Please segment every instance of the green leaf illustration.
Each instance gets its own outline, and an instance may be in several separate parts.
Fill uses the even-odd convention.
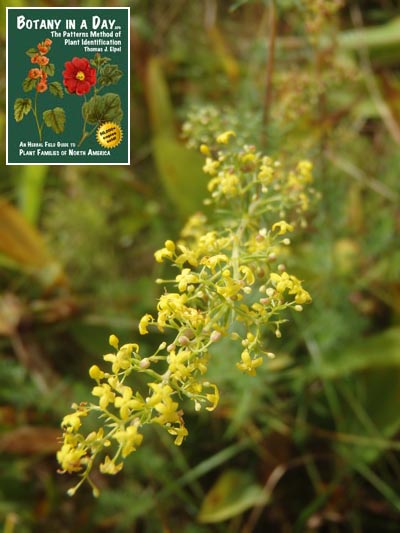
[[[28,77],[26,78],[25,78],[22,84],[22,89],[23,87],[24,92],[28,92],[32,90],[35,86],[37,81],[36,79],[32,79]]]
[[[32,107],[32,102],[30,98],[19,98],[15,100],[14,107],[14,117],[17,122],[21,121],[24,117],[24,115],[27,115],[30,111]]]
[[[64,96],[64,93],[63,88],[60,82],[55,81],[50,83],[49,86],[50,93],[61,98],[65,97]]]
[[[114,65],[105,65],[101,71],[98,81],[100,86],[107,86],[112,84],[116,84],[123,75],[123,72],[119,69],[118,65],[112,64]]]
[[[43,111],[43,118],[45,123],[48,127],[52,128],[55,133],[62,133],[64,130],[65,122],[66,118],[64,109],[58,107],[55,108],[50,110]]]
[[[49,76],[54,76],[55,72],[55,65],[51,63],[48,64],[42,67],[43,71]]]
[[[90,60],[90,64],[98,69],[102,65],[110,61],[111,61],[111,59],[106,57],[103,57],[98,53],[97,52],[94,58],[95,59]]]
[[[25,53],[30,57],[31,57],[35,56],[38,52],[37,48],[32,48],[28,49]]]
[[[96,123],[111,121],[119,123],[123,117],[123,113],[121,107],[121,101],[119,95],[112,93],[108,93],[102,96],[97,95],[92,97],[89,101],[82,106],[82,112],[84,117],[89,124],[98,124]]]

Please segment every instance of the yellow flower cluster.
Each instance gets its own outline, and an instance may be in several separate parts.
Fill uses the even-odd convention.
[[[302,160],[293,171],[285,172],[279,162],[257,152],[254,146],[247,145],[237,150],[229,145],[237,138],[232,130],[217,134],[215,141],[220,149],[201,144],[200,151],[206,158],[204,172],[210,175],[209,189],[211,196],[208,202],[224,213],[211,222],[202,214],[195,214],[184,228],[179,241],[166,240],[163,248],[155,252],[155,261],[171,263],[179,271],[173,279],[157,280],[165,288],[158,301],[154,315],[147,313],[139,320],[139,333],[146,336],[153,328],[167,335],[169,340],[162,342],[153,354],[142,356],[138,343],[120,345],[114,334],[108,340],[115,351],[102,356],[108,368],[93,365],[88,373],[96,383],[92,390],[95,403],[73,404],[74,412],[65,416],[62,423],[64,435],[58,458],[62,472],[77,473],[82,477],[71,493],[75,491],[88,476],[95,464],[103,474],[116,474],[123,466],[123,460],[142,444],[144,424],[159,424],[175,437],[175,444],[180,445],[188,433],[183,418],[182,400],[186,398],[193,402],[196,412],[201,409],[214,410],[220,400],[217,385],[206,380],[206,374],[212,357],[218,357],[218,340],[227,336],[239,344],[240,359],[233,362],[240,371],[253,376],[266,358],[275,356],[265,348],[266,331],[271,330],[280,338],[284,311],[289,308],[299,311],[312,299],[298,278],[287,272],[282,264],[275,265],[280,252],[291,243],[286,234],[294,232],[308,205],[308,191],[312,181],[312,164]],[[145,381],[146,395],[128,385],[130,374],[141,375]],[[84,422],[91,413],[98,414],[98,430],[85,435]],[[245,337],[237,332],[246,330]]]

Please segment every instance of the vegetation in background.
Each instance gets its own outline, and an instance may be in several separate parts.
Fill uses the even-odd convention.
[[[35,531],[181,531],[185,533],[287,531],[397,531],[400,520],[398,389],[400,358],[399,146],[400,142],[398,9],[393,2],[345,2],[330,0],[164,2],[139,0],[131,7],[132,21],[132,167],[3,167],[0,212],[0,463],[0,518],[7,533]],[[138,334],[139,318],[154,313],[154,302],[164,296],[154,279],[174,280],[177,272],[154,261],[153,255],[167,239],[176,242],[187,217],[202,209],[206,186],[200,145],[208,145],[212,160],[216,159],[215,136],[234,129],[236,144],[250,146],[293,169],[300,160],[313,160],[314,185],[319,197],[303,226],[298,224],[283,262],[312,296],[314,301],[282,327],[282,338],[269,337],[268,351],[276,354],[251,377],[234,367],[245,348],[227,336],[217,342],[218,354],[208,364],[207,381],[217,384],[221,401],[212,413],[196,412],[191,401],[183,401],[188,436],[179,448],[162,427],[143,426],[143,444],[125,460],[124,470],[112,478],[93,471],[92,477],[101,494],[95,500],[84,485],[73,499],[66,495],[71,480],[56,473],[61,420],[75,400],[90,401],[93,386],[87,369],[101,364],[111,332],[125,343],[140,343],[140,353],[153,354],[165,338],[155,329],[144,336]],[[5,79],[1,78],[1,99],[5,102]],[[216,216],[212,206],[206,206],[208,219]],[[139,382],[145,396],[149,392],[144,382]]]

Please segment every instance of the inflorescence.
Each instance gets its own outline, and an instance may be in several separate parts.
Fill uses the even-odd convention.
[[[178,241],[167,240],[163,248],[155,252],[155,261],[170,263],[178,272],[170,279],[156,280],[165,289],[158,301],[156,313],[143,315],[139,323],[139,333],[144,336],[152,330],[161,332],[166,338],[152,354],[142,354],[137,343],[120,345],[116,335],[111,335],[109,341],[114,351],[103,356],[106,365],[93,365],[88,373],[95,382],[92,392],[96,402],[73,404],[74,411],[62,419],[63,441],[57,456],[62,472],[79,473],[80,481],[68,494],[73,494],[86,479],[92,486],[95,495],[99,492],[88,475],[96,465],[103,474],[115,474],[123,468],[123,460],[141,445],[145,424],[159,424],[174,437],[176,445],[180,445],[188,433],[184,423],[182,403],[185,398],[191,401],[196,411],[215,409],[220,398],[217,385],[208,381],[206,376],[211,357],[231,356],[218,352],[218,340],[227,337],[238,343],[238,358],[234,363],[239,370],[252,376],[267,357],[274,357],[265,344],[268,329],[279,339],[285,310],[289,308],[299,313],[311,298],[299,279],[286,271],[286,266],[277,261],[290,244],[290,234],[305,223],[305,215],[314,192],[312,186],[312,164],[307,160],[300,161],[294,170],[285,171],[280,163],[260,153],[251,145],[237,146],[234,131],[226,131],[217,135],[213,144],[202,144],[198,147],[205,158],[204,173],[210,177],[208,188],[210,196],[205,202],[213,213],[211,221],[202,213],[193,214],[184,228]],[[140,374],[146,378],[145,395],[129,385],[129,379]],[[96,429],[90,432],[84,430],[87,415],[97,415]]]

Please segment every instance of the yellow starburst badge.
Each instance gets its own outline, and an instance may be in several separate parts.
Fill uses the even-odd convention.
[[[107,148],[114,148],[119,145],[123,137],[123,133],[121,127],[117,124],[113,122],[105,122],[99,126],[96,133],[96,137],[98,142],[102,147]]]

